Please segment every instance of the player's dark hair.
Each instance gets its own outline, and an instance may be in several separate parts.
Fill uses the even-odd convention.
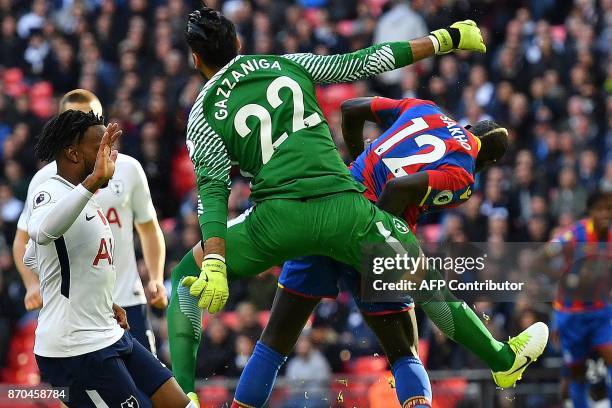
[[[237,39],[236,30],[234,24],[220,13],[206,6],[203,6],[199,9],[194,11],[189,15],[185,35],[186,40],[190,47],[203,61],[207,65],[217,68],[221,68],[238,55]]]
[[[35,153],[38,159],[44,161],[51,161],[61,149],[73,143],[80,141],[89,127],[104,124],[103,117],[95,115],[91,110],[89,113],[70,109],[54,117],[47,122],[37,139],[35,147]]]
[[[484,120],[477,123],[469,128],[470,132],[480,139],[481,143],[481,147],[478,155],[483,159],[496,161],[502,158],[506,152],[509,144],[508,137],[508,130],[496,122],[489,120]]]
[[[609,200],[612,196],[612,192],[610,191],[604,191],[600,189],[596,189],[589,194],[587,200],[587,209],[590,210],[600,202],[602,201]]]

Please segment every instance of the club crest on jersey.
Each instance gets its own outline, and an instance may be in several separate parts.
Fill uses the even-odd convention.
[[[404,234],[408,233],[409,230],[407,226],[402,220],[395,218],[393,222],[395,227],[400,233]]]
[[[139,404],[137,399],[132,395],[127,399],[127,400],[121,403],[121,408],[139,408]]]
[[[33,207],[34,209],[49,203],[51,201],[51,197],[50,194],[44,191],[41,191],[34,197],[33,202]]]
[[[443,190],[434,197],[433,202],[436,205],[443,205],[447,204],[451,201],[453,197],[453,193],[449,190]]]
[[[122,181],[121,180],[117,180],[111,179],[109,182],[109,187],[114,194],[118,196],[122,194],[124,190],[124,185]]]
[[[465,192],[460,195],[460,199],[462,200],[466,200],[470,198],[472,193],[471,188],[469,185]]]

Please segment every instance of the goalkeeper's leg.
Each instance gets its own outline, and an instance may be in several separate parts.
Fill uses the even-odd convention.
[[[508,370],[513,364],[515,360],[515,354],[507,343],[496,340],[471,308],[464,302],[455,297],[448,288],[431,291],[428,300],[417,303],[437,327],[448,337],[472,352],[483,361],[495,372]],[[428,272],[427,280],[436,280],[443,279],[439,272],[433,270]]]
[[[457,298],[446,288],[423,292],[414,293],[413,297],[417,303],[440,330],[450,338],[474,353],[482,360],[495,372],[508,370],[515,361],[515,354],[508,344],[498,341],[494,338],[471,308]],[[366,238],[368,242],[384,242],[396,252],[406,251],[409,256],[420,256],[421,252],[418,242],[402,220],[375,207],[373,227]],[[432,270],[425,271],[421,270],[417,275],[411,275],[410,279],[416,281],[418,288],[422,279],[435,281],[444,279],[438,271]],[[359,263],[353,264],[359,269]],[[379,247],[384,251],[385,245]]]
[[[172,287],[171,298],[167,313],[170,352],[173,372],[177,381],[185,393],[195,392],[195,370],[196,358],[201,336],[201,309],[197,306],[198,299],[190,295],[189,289],[180,285],[181,279],[186,276],[199,276],[200,270],[191,249],[176,266],[172,271]]]

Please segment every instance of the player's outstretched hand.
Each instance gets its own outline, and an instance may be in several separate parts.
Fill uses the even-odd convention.
[[[147,285],[147,288],[149,296],[149,304],[154,307],[158,309],[162,309],[166,308],[168,304],[168,300],[166,291],[165,287],[162,282],[150,280]]]
[[[111,123],[108,126],[102,137],[102,139],[99,147],[93,172],[91,173],[83,184],[93,192],[102,187],[106,186],[114,173],[115,169],[115,162],[117,158],[118,151],[112,148],[114,144],[122,132],[117,123]]]
[[[482,53],[486,52],[486,47],[483,41],[479,28],[473,20],[463,20],[465,21],[454,22],[451,26],[430,32],[439,41],[439,49],[436,54],[445,54],[455,50],[463,50],[474,51]]]
[[[199,277],[185,277],[181,282],[182,285],[190,288],[190,293],[192,296],[199,297],[198,306],[202,309],[207,310],[211,313],[216,313],[223,309],[229,295],[225,261],[216,258],[205,258],[202,264],[202,271]]]
[[[129,330],[130,328],[128,323],[126,311],[118,305],[114,303],[113,302],[112,309],[113,307],[114,316],[121,328],[126,329],[124,330]]]

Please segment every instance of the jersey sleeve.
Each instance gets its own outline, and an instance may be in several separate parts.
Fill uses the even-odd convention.
[[[26,199],[26,201],[21,213],[18,219],[17,225],[17,229],[23,231],[27,231],[27,221],[29,217],[30,212],[29,205],[30,199],[29,195]]]
[[[443,169],[425,170],[428,175],[428,189],[426,194],[420,204],[420,206],[430,206],[440,208],[456,206],[469,199],[472,193],[472,186],[474,182],[473,176],[463,168],[456,166],[448,166]]]
[[[187,147],[195,169],[198,195],[199,199],[198,216],[203,240],[213,237],[225,238],[227,227],[228,202],[230,187],[230,176],[231,162],[223,139],[210,126],[203,114],[203,104],[199,103],[194,107],[195,111],[190,118],[187,131]]]
[[[20,230],[27,232],[27,227],[28,221],[31,211],[32,196],[38,187],[52,176],[57,173],[57,168],[55,162],[51,162],[37,172],[30,181],[28,186],[25,204],[18,220],[17,227]]]
[[[134,223],[141,224],[151,221],[157,216],[153,204],[147,179],[144,170],[140,164],[135,161],[134,164],[134,186],[131,199],[131,206],[134,216]]]
[[[33,241],[41,245],[47,245],[60,237],[69,229],[93,195],[93,194],[80,184],[60,198],[58,193],[54,191],[47,191],[40,189],[33,195],[32,209],[28,223],[28,234]]]
[[[284,57],[298,63],[310,75],[315,83],[325,83],[350,82],[370,77],[411,64],[413,60],[412,51],[408,42],[390,42],[373,46],[350,53],[327,56],[317,55],[309,53],[291,54],[284,55]]]
[[[378,124],[379,124],[386,128],[390,127],[399,117],[402,113],[401,106],[401,100],[397,100],[383,97],[375,96],[370,103],[370,108]]]
[[[405,111],[411,108],[424,105],[435,106],[435,103],[431,101],[412,98],[405,98],[399,100],[376,96],[372,100],[370,106],[372,112],[378,123],[385,128],[391,127]]]

